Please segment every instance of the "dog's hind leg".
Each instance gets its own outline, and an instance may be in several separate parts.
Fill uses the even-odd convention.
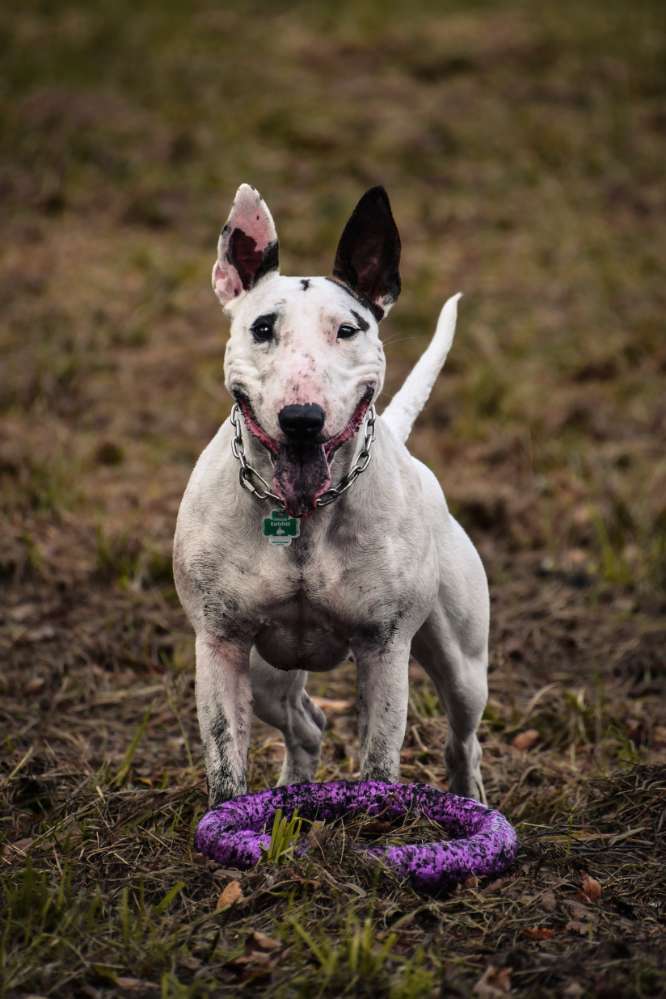
[[[460,527],[455,523],[455,545],[457,557],[452,564],[447,559],[447,571],[443,572],[438,604],[412,641],[412,654],[431,677],[448,720],[448,732],[445,755],[451,792],[486,802],[480,767],[481,749],[476,733],[487,699],[487,642],[489,617],[487,586],[483,569],[478,555]]]
[[[444,613],[439,607],[422,627],[413,640],[412,653],[433,681],[443,708],[447,715],[449,727],[445,751],[445,760],[448,772],[449,791],[485,802],[485,794],[480,770],[481,750],[476,733],[487,699],[486,662],[483,656],[466,656],[452,636]]]
[[[286,671],[273,668],[253,647],[250,657],[250,669],[254,713],[264,722],[279,729],[283,734],[286,752],[279,780],[280,785],[311,781],[314,777],[319,760],[321,739],[326,722],[323,712],[314,703],[304,689],[308,673],[301,670]]]

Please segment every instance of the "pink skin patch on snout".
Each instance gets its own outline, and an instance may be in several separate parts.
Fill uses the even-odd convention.
[[[282,443],[275,440],[263,429],[256,418],[248,398],[238,393],[236,397],[248,429],[257,440],[270,452],[274,459],[273,491],[279,496],[290,515],[300,517],[316,508],[316,500],[331,486],[330,471],[330,460],[337,449],[350,440],[359,430],[372,399],[373,389],[369,386],[345,427],[337,434],[320,444],[313,441],[299,447],[289,442]]]

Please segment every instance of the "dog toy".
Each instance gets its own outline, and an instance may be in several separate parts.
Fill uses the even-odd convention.
[[[472,799],[462,797],[422,784],[404,784],[373,781],[331,781],[322,783],[305,783],[279,787],[229,800],[205,814],[198,825],[195,844],[201,852],[223,865],[245,869],[254,866],[270,844],[271,836],[266,832],[279,808],[288,817],[298,810],[299,816],[309,820],[327,821],[364,814],[394,820],[408,813],[418,814],[442,827],[451,838],[444,841],[410,845],[364,848],[365,853],[386,863],[420,890],[431,892],[451,887],[471,875],[484,876],[501,874],[516,857],[518,843],[516,832],[504,816]]]

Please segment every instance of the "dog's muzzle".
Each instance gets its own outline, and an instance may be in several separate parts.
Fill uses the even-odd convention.
[[[278,420],[280,427],[290,442],[294,444],[304,444],[314,442],[319,436],[324,426],[326,415],[322,407],[316,404],[294,405],[285,406],[279,413]]]
[[[370,463],[375,434],[376,408],[371,404],[372,392],[370,389],[364,396],[346,427],[334,437],[322,442],[319,438],[325,421],[324,411],[318,405],[286,406],[279,414],[278,419],[287,439],[283,444],[271,439],[257,422],[249,402],[241,395],[232,409],[231,420],[235,432],[232,441],[232,452],[240,464],[239,475],[240,484],[260,500],[270,499],[286,510],[291,516],[300,517],[316,508],[328,505],[349,489]],[[335,486],[331,485],[329,462],[337,448],[354,436],[365,422],[364,442],[349,472]],[[273,483],[269,484],[249,463],[245,455],[242,434],[243,419],[251,433],[270,451],[274,465]]]

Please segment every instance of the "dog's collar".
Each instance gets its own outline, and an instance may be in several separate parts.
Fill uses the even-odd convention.
[[[242,433],[243,414],[239,404],[235,403],[231,410],[230,419],[235,432],[231,442],[231,449],[234,456],[239,462],[239,479],[241,486],[261,501],[270,499],[284,510],[284,505],[281,499],[271,491],[270,485],[266,480],[248,461],[245,455]],[[337,485],[330,487],[315,500],[315,507],[319,508],[330,504],[350,488],[359,476],[368,468],[372,455],[372,447],[374,443],[376,414],[374,404],[370,404],[364,417],[365,433],[363,444],[350,471],[343,476]]]

